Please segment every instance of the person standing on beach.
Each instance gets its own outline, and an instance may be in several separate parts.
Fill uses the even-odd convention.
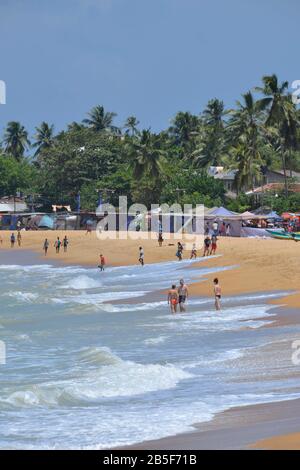
[[[217,248],[217,240],[218,240],[216,235],[212,235],[211,240],[211,248],[210,255],[215,255]]]
[[[65,236],[63,240],[63,244],[64,252],[66,253],[68,249],[68,246],[69,242],[67,236]]]
[[[213,234],[217,236],[219,233],[219,225],[216,219],[213,223]]]
[[[197,253],[196,244],[194,243],[192,247],[190,259],[196,259],[197,257]]]
[[[159,248],[160,247],[162,247],[162,244],[164,240],[163,237],[162,232],[159,232],[158,239]]]
[[[16,241],[14,233],[12,233],[11,236],[10,240],[11,242],[11,248],[14,248],[15,242]]]
[[[209,236],[207,236],[204,240],[204,250],[203,257],[208,256],[209,254],[211,242],[211,240]]]
[[[139,261],[142,267],[143,265],[144,267],[144,252],[143,247],[140,246],[139,249]]]
[[[56,253],[59,254],[61,245],[61,242],[59,237],[57,237],[57,241],[56,239],[54,246],[56,249]]]
[[[100,271],[104,271],[104,269],[106,262],[105,264],[105,259],[103,255],[101,253],[100,255],[100,265],[98,266],[100,270]]]
[[[18,231],[17,238],[18,246],[21,247],[22,238],[21,233],[22,232]]]
[[[215,303],[215,307],[217,311],[220,311],[221,309],[221,303],[220,305],[221,297],[221,287],[220,287],[218,278],[215,278],[213,282],[214,282],[214,287]]]
[[[178,292],[176,288],[176,286],[174,283],[168,293],[167,301],[168,299],[168,305],[170,305],[171,313],[175,314],[177,312],[178,298]]]
[[[44,251],[46,257],[47,255],[47,254],[49,246],[49,242],[47,238],[46,238],[43,245],[43,249]]]
[[[180,310],[180,312],[185,312],[185,303],[188,298],[188,288],[183,279],[180,279],[180,284],[178,288],[178,299]]]
[[[180,241],[179,243],[178,241],[177,246],[177,250],[176,255],[179,261],[183,260],[182,259],[183,250],[183,246]]]

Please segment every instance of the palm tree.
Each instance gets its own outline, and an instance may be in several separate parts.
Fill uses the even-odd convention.
[[[36,130],[35,138],[36,142],[32,145],[32,147],[37,148],[35,155],[36,155],[40,154],[43,149],[47,149],[53,145],[53,139],[54,127],[53,125],[49,126],[46,122],[42,122],[40,126],[35,128]]]
[[[126,128],[126,133],[128,134],[130,133],[132,137],[136,135],[139,132],[137,127],[139,124],[139,122],[135,116],[129,116],[126,121],[124,125],[125,130]]]
[[[237,101],[237,109],[231,111],[231,118],[228,123],[227,130],[228,137],[233,144],[234,165],[237,165],[238,171],[236,180],[239,187],[254,187],[255,180],[261,179],[262,175],[257,169],[262,165],[263,161],[260,150],[263,146],[265,137],[263,123],[263,104],[259,101],[255,101],[250,91],[242,95],[242,101]]]
[[[105,112],[104,107],[99,105],[93,108],[88,114],[89,117],[83,120],[83,124],[84,122],[89,127],[95,131],[100,132],[106,131],[114,133],[119,133],[119,129],[113,125],[113,120],[117,113],[109,112]]]
[[[130,151],[131,161],[130,165],[132,169],[134,178],[139,180],[145,176],[146,176],[153,180],[158,187],[161,180],[161,175],[163,171],[163,167],[165,155],[165,151],[161,148],[161,144],[159,136],[151,133],[149,130],[143,130],[138,140],[130,144]]]
[[[30,142],[28,138],[28,133],[24,127],[19,122],[11,121],[7,125],[4,136],[5,152],[13,155],[16,159],[20,161],[23,156],[26,149],[30,146]]]
[[[285,195],[288,196],[288,184],[287,175],[286,155],[287,151],[291,159],[291,152],[296,149],[298,145],[297,132],[297,128],[299,124],[299,120],[295,106],[291,99],[291,95],[287,93],[288,87],[288,82],[286,81],[279,84],[277,76],[274,74],[270,76],[265,76],[262,78],[263,86],[255,89],[266,96],[261,101],[261,105],[267,112],[266,126],[276,128],[279,133],[282,164],[285,182]]]
[[[169,133],[174,140],[177,145],[187,150],[191,150],[191,143],[194,137],[197,133],[200,120],[197,116],[193,115],[189,112],[178,112],[175,117],[172,121],[172,125],[169,129]]]

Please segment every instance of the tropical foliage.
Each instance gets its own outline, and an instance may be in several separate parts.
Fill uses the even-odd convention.
[[[282,169],[285,176],[285,188],[283,194],[273,200],[271,194],[267,202],[273,207],[291,209],[298,204],[297,196],[289,194],[289,179],[291,172],[300,170],[300,114],[292,100],[287,82],[280,82],[276,75],[262,77],[262,85],[243,94],[233,109],[226,109],[222,101],[215,98],[209,101],[203,112],[197,115],[187,111],[179,111],[171,121],[170,127],[158,133],[153,132],[149,129],[142,129],[136,116],[129,116],[121,127],[116,126],[116,113],[105,110],[103,106],[97,105],[79,122],[71,122],[66,129],[55,133],[53,125],[43,122],[36,128],[32,138],[21,123],[14,121],[8,123],[4,132],[0,155],[0,196],[15,194],[18,190],[28,195],[35,193],[47,209],[51,203],[67,203],[74,206],[76,196],[80,191],[82,208],[92,210],[96,207],[99,192],[113,204],[117,204],[119,195],[127,195],[129,203],[138,202],[146,204],[166,202],[170,204],[175,202],[196,204],[203,203],[208,206],[225,204],[235,209],[249,209],[255,202],[244,195],[246,191],[263,182],[265,168]],[[211,166],[221,166],[236,172],[235,185],[238,196],[235,200],[229,199],[222,182],[208,176],[207,169]]]

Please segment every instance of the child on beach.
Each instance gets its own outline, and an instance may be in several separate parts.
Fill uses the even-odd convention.
[[[196,244],[194,243],[192,248],[191,253],[190,259],[196,259],[197,257],[197,253]]]
[[[177,312],[178,298],[178,292],[174,283],[168,293],[168,299],[167,297],[168,302],[168,305],[170,305],[171,313],[175,314]]]
[[[144,252],[143,247],[140,246],[139,249],[139,261],[142,266],[144,266]]]
[[[221,298],[221,287],[220,287],[218,278],[215,278],[213,282],[214,282],[214,287],[215,303],[215,307],[217,311],[219,311],[221,310],[221,306],[220,302]]]

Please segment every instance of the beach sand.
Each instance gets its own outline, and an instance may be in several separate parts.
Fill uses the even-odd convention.
[[[300,273],[300,265],[299,261],[300,245],[293,241],[269,239],[259,239],[220,237],[217,254],[222,256],[206,260],[204,266],[211,267],[236,265],[235,269],[222,272],[219,276],[224,296],[252,292],[264,292],[274,290],[295,290],[295,294],[276,301],[277,303],[300,309],[300,285],[299,281]],[[35,251],[43,256],[42,248],[44,239],[48,238],[50,243],[48,259],[70,264],[76,264],[94,266],[98,264],[100,252],[104,255],[108,264],[112,266],[138,264],[138,247],[143,246],[145,254],[145,263],[150,263],[175,260],[176,244],[178,240],[166,240],[162,248],[158,246],[156,234],[153,234],[154,239],[113,239],[99,240],[94,232],[86,235],[84,231],[53,232],[31,231],[22,233],[22,248]],[[193,284],[190,289],[191,295],[197,295],[212,296],[212,274],[206,280]],[[57,235],[62,240],[66,234],[70,242],[68,253],[61,253],[57,256],[53,246]],[[3,242],[0,249],[9,249],[9,232],[0,232]],[[142,232],[133,232],[131,236],[140,236]],[[202,256],[202,247],[198,247],[198,256]],[[184,258],[189,257],[190,252],[184,252]],[[107,236],[113,234],[106,232]]]
[[[299,322],[300,306],[299,279],[300,272],[299,257],[300,245],[292,241],[269,239],[219,238],[217,257],[208,259],[200,264],[207,267],[224,266],[235,266],[235,268],[218,274],[224,296],[244,293],[274,291],[296,291],[292,294],[274,302],[288,306],[290,310],[282,310],[277,319],[277,325],[288,325]],[[244,448],[251,446],[264,449],[299,448],[300,414],[300,400],[267,404],[232,409],[218,415],[209,423],[197,427],[195,432],[135,445],[133,449],[205,449]],[[22,258],[26,257],[26,263],[33,264],[39,259],[44,261],[93,266],[98,264],[99,253],[103,253],[109,266],[138,264],[138,247],[143,246],[145,253],[145,262],[150,263],[175,260],[176,240],[165,241],[164,246],[160,248],[155,235],[153,240],[120,240],[116,239],[98,240],[95,234],[87,235],[83,231],[57,232],[22,232]],[[212,280],[214,276],[210,275],[190,286],[190,296],[212,296]],[[57,235],[62,239],[66,234],[70,241],[68,252],[57,255],[53,246]],[[5,256],[2,260],[9,260],[10,256],[9,232],[0,232],[3,242],[0,248]],[[46,236],[50,242],[49,254],[45,260],[42,249]],[[13,248],[15,261],[19,247]],[[198,255],[202,255],[202,246],[198,251]],[[184,258],[188,257],[190,253],[184,253]],[[35,253],[31,260],[31,251]]]

